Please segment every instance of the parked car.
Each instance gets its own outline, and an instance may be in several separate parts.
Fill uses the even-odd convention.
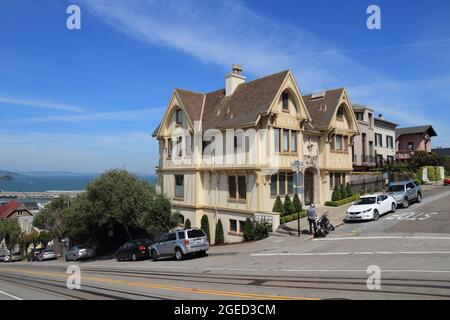
[[[153,243],[153,241],[146,239],[135,240],[129,241],[124,244],[116,251],[115,255],[116,261],[129,260],[136,261],[142,259],[146,259],[150,258],[150,247]]]
[[[30,262],[39,260],[38,259],[37,256],[45,249],[32,249],[30,253],[29,252],[27,260]]]
[[[444,178],[443,182],[445,186],[450,185],[450,178],[446,177],[448,178]]]
[[[5,258],[5,255],[0,255],[0,262],[4,262]]]
[[[37,260],[41,262],[44,261],[49,260],[53,260],[57,259],[57,256],[54,250],[49,248],[50,249],[45,249],[40,252],[37,254],[36,255]]]
[[[195,228],[189,229],[180,229],[163,235],[158,242],[152,245],[150,251],[153,261],[157,261],[161,257],[175,257],[175,259],[179,261],[184,259],[186,255],[197,254],[204,256],[209,248],[208,238],[203,230]]]
[[[387,194],[378,194],[372,195],[363,196],[357,201],[347,210],[346,219],[347,221],[364,220],[378,220],[380,216],[389,212],[395,212],[397,207],[397,203],[393,197]]]
[[[93,249],[89,246],[85,245],[78,245],[70,248],[67,252],[65,256],[66,261],[72,260],[74,261],[88,259],[95,257],[95,253]]]
[[[16,253],[6,255],[4,259],[4,262],[10,262],[21,261],[22,259],[20,252],[14,252]]]
[[[407,181],[396,182],[389,184],[387,189],[387,193],[395,199],[396,203],[404,208],[408,208],[411,202],[415,201],[419,204],[422,200],[422,191],[421,186],[411,179]]]

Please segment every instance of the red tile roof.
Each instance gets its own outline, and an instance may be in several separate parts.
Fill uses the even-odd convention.
[[[0,219],[4,219],[7,218],[18,209],[23,207],[24,206],[20,203],[14,200],[6,204],[0,206]]]

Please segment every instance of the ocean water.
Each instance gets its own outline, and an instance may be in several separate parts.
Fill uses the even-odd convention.
[[[0,190],[4,191],[21,192],[29,192],[60,191],[73,191],[84,190],[89,182],[99,176],[97,175],[38,175],[34,176],[30,175],[15,175],[11,181],[0,180]],[[155,183],[155,177],[152,175],[139,175],[138,178],[148,181],[153,184]]]

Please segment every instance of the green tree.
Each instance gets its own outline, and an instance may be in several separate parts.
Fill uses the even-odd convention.
[[[253,221],[249,218],[248,218],[245,220],[243,236],[245,242],[246,241],[250,241],[254,240],[255,236],[255,225]]]
[[[261,240],[265,238],[269,237],[269,232],[273,231],[271,225],[265,222],[256,222],[254,225],[254,240]]]
[[[338,201],[342,199],[341,192],[340,194],[340,189],[338,185],[335,185],[333,190],[332,197],[332,201]]]
[[[39,234],[38,239],[39,243],[45,248],[50,241],[53,240],[53,237],[51,233],[47,231],[41,231]]]
[[[353,190],[349,182],[348,184],[347,182],[346,187],[346,196],[349,197],[353,196],[354,195]]]
[[[284,212],[284,207],[282,202],[280,196],[277,196],[277,197],[274,204],[272,211],[275,212],[281,213],[282,216]]]
[[[170,201],[166,196],[162,195],[158,195],[154,193],[148,195],[149,199],[147,208],[138,216],[138,222],[140,227],[144,229],[153,237],[161,232],[165,232],[169,231],[170,227],[175,227],[176,221],[175,223],[174,215],[176,218],[176,213],[174,214],[171,213],[171,205]]]
[[[344,184],[341,184],[339,187],[342,200],[343,199],[344,199],[350,196],[348,194],[347,196],[347,191]]]
[[[222,223],[220,219],[219,219],[216,225],[215,234],[215,244],[223,244],[224,242],[224,232]]]
[[[186,219],[185,222],[185,229],[190,229],[191,227],[191,221],[188,219]]]
[[[302,211],[302,204],[298,195],[299,194],[295,194],[293,199],[294,213],[297,213]]]
[[[289,196],[290,195],[286,195],[285,197],[284,206],[284,215],[290,215],[294,213],[295,213],[295,209],[293,204]]]
[[[57,254],[61,254],[61,249],[59,243],[63,235],[64,227],[64,217],[68,208],[70,204],[70,198],[67,196],[60,196],[50,202],[34,216],[33,221],[33,226],[41,230],[46,230],[51,236],[54,241],[54,246]]]
[[[201,219],[201,229],[206,233],[208,240],[209,243],[210,241],[210,231],[209,220],[207,215],[203,215]]]
[[[19,241],[21,234],[21,229],[19,223],[17,219],[2,219],[4,220],[0,220],[0,239],[4,239],[7,248],[12,254],[14,250],[14,249],[19,242]]]
[[[20,236],[19,241],[20,251],[25,254],[27,254],[27,250],[32,244],[34,248],[35,247],[39,244],[39,234],[36,230],[32,230],[30,233],[22,232]]]

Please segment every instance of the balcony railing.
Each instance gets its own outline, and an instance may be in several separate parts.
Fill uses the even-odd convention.
[[[374,164],[375,162],[375,157],[371,155],[363,155],[362,158],[362,163],[367,164]]]
[[[414,155],[414,151],[410,150],[400,150],[396,152],[396,159],[401,160],[406,160],[410,158]]]

